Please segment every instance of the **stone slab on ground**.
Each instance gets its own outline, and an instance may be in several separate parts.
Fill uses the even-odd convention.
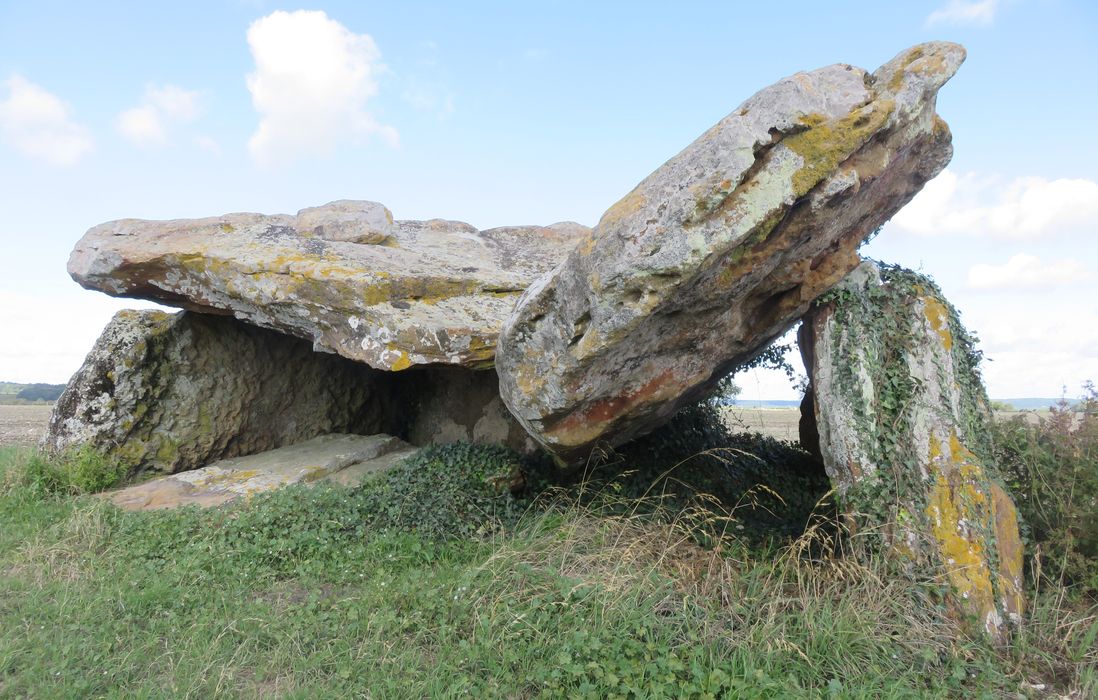
[[[207,507],[220,505],[292,484],[311,483],[325,480],[348,486],[356,485],[396,464],[402,458],[414,454],[415,448],[396,437],[382,434],[368,436],[341,434],[328,434],[297,444],[245,457],[222,460],[203,468],[171,475],[105,494],[106,498],[124,510],[152,510],[193,505]]]

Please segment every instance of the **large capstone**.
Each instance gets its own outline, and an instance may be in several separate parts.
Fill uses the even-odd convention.
[[[121,311],[112,319],[54,407],[44,445],[52,453],[83,446],[103,453],[132,471],[151,470],[171,473],[201,467],[220,459],[261,452],[331,432],[368,434],[394,432],[399,416],[389,383],[390,375],[333,355],[314,352],[307,342],[225,318],[187,312],[172,314],[156,311]]]
[[[730,370],[752,358],[804,314],[814,300],[858,265],[857,247],[946,165],[952,154],[948,127],[935,113],[936,93],[965,59],[963,47],[948,43],[928,43],[909,49],[871,74],[849,65],[835,65],[789,77],[755,95],[652,174],[608,211],[561,265],[529,287],[501,334],[496,357],[503,399],[529,432],[564,461],[583,460],[598,441],[621,444],[667,421],[679,407],[704,395]]]
[[[574,223],[499,228],[481,231],[456,220],[394,221],[389,210],[375,202],[339,201],[290,215],[233,214],[196,220],[151,221],[126,219],[93,227],[77,244],[69,260],[69,272],[80,285],[116,296],[143,298],[200,312],[232,315],[251,324],[307,339],[317,348],[385,370],[402,370],[416,365],[449,364],[481,369],[492,366],[498,332],[522,291],[539,275],[555,266],[588,229]]]
[[[886,550],[902,559],[944,574],[952,590],[951,602],[960,614],[975,617],[980,627],[997,639],[1006,637],[1008,621],[1022,616],[1022,550],[1014,504],[1001,484],[991,455],[988,400],[978,371],[979,355],[956,313],[931,280],[909,271],[865,263],[806,317],[798,339],[811,382],[813,401],[805,403],[805,423],[814,424],[822,459],[857,538],[883,544]]]

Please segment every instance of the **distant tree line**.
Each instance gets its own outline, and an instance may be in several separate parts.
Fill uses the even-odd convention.
[[[16,398],[29,401],[56,401],[67,386],[66,385],[60,385],[37,383],[26,385],[16,396]]]

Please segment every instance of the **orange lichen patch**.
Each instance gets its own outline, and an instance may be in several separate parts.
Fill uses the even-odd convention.
[[[898,91],[902,85],[903,79],[909,66],[915,61],[924,56],[923,50],[921,46],[916,46],[907,53],[902,60],[902,67],[896,71],[890,80],[888,87],[893,92]]]
[[[926,510],[942,564],[949,582],[963,608],[985,622],[997,614],[991,577],[984,540],[967,522],[979,516],[969,510],[973,490],[968,482],[963,481],[955,488],[943,473],[939,472],[930,493],[929,503]]]
[[[955,474],[966,483],[971,485],[972,505],[984,505],[987,501],[987,497],[980,485],[985,483],[985,473],[977,457],[961,443],[955,429],[951,429],[948,441],[949,453],[943,453],[943,446],[936,436],[932,433],[929,439],[930,468],[941,472],[947,475]]]
[[[392,343],[387,347],[391,351],[397,352],[399,354],[398,359],[390,363],[389,369],[392,371],[401,371],[413,365],[411,358],[407,352],[395,347]]]
[[[793,176],[794,197],[801,198],[840,164],[852,155],[886,124],[895,107],[894,100],[878,100],[862,107],[839,119],[824,121],[817,115],[807,115],[801,119],[801,123],[809,127],[804,131],[787,137],[781,143],[802,157],[803,165]]]
[[[603,228],[615,225],[623,219],[637,212],[647,204],[647,198],[637,189],[636,188],[608,209],[602,217],[597,228]],[[591,235],[586,238],[590,239]]]
[[[938,138],[951,138],[951,131],[947,123],[939,115],[935,114],[933,119],[932,128],[932,134]]]
[[[579,360],[585,359],[587,356],[596,351],[604,345],[606,339],[598,328],[594,328],[588,327],[584,332],[580,340],[570,351],[573,357]]]
[[[641,404],[655,402],[680,394],[683,386],[677,381],[673,370],[669,368],[635,390],[625,392],[615,397],[600,400],[591,404],[581,411],[570,413],[546,431],[546,435],[562,445],[580,445],[591,441],[606,433],[604,426]]]
[[[922,47],[914,47],[902,59],[901,66],[890,79],[888,85],[889,90],[895,93],[901,89],[905,75],[916,73],[926,76],[945,74],[947,70],[943,54],[939,52],[925,53]]]
[[[933,331],[937,333],[944,349],[949,352],[953,349],[953,338],[949,326],[949,313],[941,301],[930,295],[920,297],[924,305],[924,313]]]
[[[788,212],[785,207],[778,207],[772,211],[752,229],[750,233],[727,256],[717,280],[718,286],[725,290],[730,287],[755,266],[757,261],[767,258],[773,254],[774,247],[765,245],[771,234]],[[731,196],[730,200],[740,198]]]
[[[990,488],[992,509],[992,515],[999,560],[999,590],[1003,608],[1009,615],[1020,618],[1025,608],[1022,583],[1022,573],[1024,549],[1019,534],[1016,509],[1010,497],[1000,485],[992,483]]]
[[[521,371],[516,374],[515,382],[519,389],[526,395],[537,395],[545,386],[546,382],[546,378],[542,375],[535,372]]]
[[[691,194],[694,198],[695,206],[694,212],[688,216],[684,224],[688,225],[705,220],[712,213],[723,209],[736,188],[732,180],[728,179],[723,179],[715,184],[711,181],[697,183],[691,187]]]

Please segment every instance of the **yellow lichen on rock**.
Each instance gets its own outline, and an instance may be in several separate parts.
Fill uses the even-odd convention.
[[[926,513],[930,520],[931,531],[950,584],[968,613],[976,615],[983,622],[989,633],[996,635],[1000,620],[994,619],[989,625],[988,617],[997,618],[994,591],[988,561],[985,538],[980,532],[980,525],[985,524],[987,514],[981,513],[978,504],[987,501],[976,483],[960,476],[959,470],[952,469],[953,454],[943,456],[940,441],[931,435],[931,468],[935,470]]]
[[[1004,610],[1017,622],[1024,613],[1025,607],[1022,575],[1024,551],[1019,532],[1016,508],[1007,492],[998,484],[992,483],[990,488],[991,494],[992,516],[997,550],[999,558],[999,594]]]
[[[932,296],[927,295],[921,298],[925,311],[925,315],[933,331],[938,334],[941,343],[946,352],[952,351],[953,340],[948,321],[949,315],[947,310],[941,301]]]
[[[894,101],[883,99],[864,106],[839,119],[823,120],[811,115],[802,118],[801,123],[809,128],[784,139],[781,143],[803,158],[803,165],[792,177],[794,195],[799,198],[805,195],[840,164],[854,153],[886,123],[894,108]]]
[[[599,228],[605,228],[614,225],[645,207],[647,199],[638,188],[632,191],[609,208],[602,217],[599,223]],[[590,234],[581,246],[586,244],[594,238]]]

